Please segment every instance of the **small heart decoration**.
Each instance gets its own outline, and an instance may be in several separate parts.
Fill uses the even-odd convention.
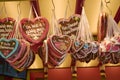
[[[99,43],[95,41],[93,42],[92,43],[93,46],[92,53],[95,54],[99,51]]]
[[[88,54],[92,52],[93,47],[92,43],[88,42],[85,42],[83,46],[80,51],[85,54]]]
[[[8,17],[8,18],[1,19],[0,22],[0,38],[9,38],[13,37],[13,35],[15,31],[15,20],[12,18]]]
[[[78,52],[84,45],[84,41],[80,40],[76,40],[73,42],[72,49],[76,52]]]
[[[111,49],[111,52],[119,52],[120,50],[120,46],[116,45],[113,45]]]
[[[31,20],[27,18],[22,19],[20,22],[20,31],[24,38],[28,41],[32,43],[37,43],[41,42],[46,38],[49,28],[49,24],[46,18],[40,17],[38,17],[36,18],[32,20]]]
[[[7,59],[8,58],[17,52],[17,50],[19,47],[19,42],[15,39],[13,38],[8,40],[4,38],[1,38],[0,41],[0,54],[3,58]]]
[[[69,17],[69,19],[65,19],[63,18],[58,20],[58,22],[59,26],[57,26],[61,28],[60,29],[63,35],[68,35],[72,38],[70,39],[75,39],[78,34],[77,35],[78,31],[78,27],[80,19],[80,15],[74,14],[76,15],[71,15],[73,16]]]
[[[112,48],[113,44],[111,41],[110,43],[106,43],[105,46],[107,52],[110,52]]]
[[[69,36],[65,35],[57,36],[59,35],[53,35],[50,39],[51,44],[55,50],[62,54],[67,53],[70,49],[72,41],[71,40]]]

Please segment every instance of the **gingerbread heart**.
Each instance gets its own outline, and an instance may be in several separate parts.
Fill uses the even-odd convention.
[[[99,43],[95,41],[93,42],[92,43],[93,46],[92,53],[95,54],[99,51]]]
[[[57,36],[59,35],[53,35],[50,39],[51,44],[56,51],[62,54],[67,53],[70,49],[72,41],[71,40],[69,36],[65,35]]]
[[[66,56],[62,57],[64,58],[58,58],[60,59],[53,57],[55,56],[49,55],[49,57],[48,55],[49,59],[48,63],[52,63],[50,65],[54,66],[58,66],[64,62]]]
[[[92,52],[93,47],[92,43],[88,42],[85,42],[81,50],[79,51],[84,54],[88,54]]]
[[[1,19],[0,22],[0,38],[9,38],[13,37],[13,36],[15,29],[15,20],[12,18],[8,17],[8,18]]]
[[[111,38],[111,42],[112,40],[115,44],[120,45],[120,36],[119,35],[115,35],[115,36]]]
[[[80,40],[76,40],[73,42],[72,49],[76,52],[78,52],[84,45],[84,41]]]
[[[0,54],[3,58],[7,59],[8,58],[17,52],[17,51],[19,47],[19,43],[16,39],[12,38],[13,39],[8,40],[4,38],[1,38],[0,41]]]
[[[53,51],[54,50],[49,49],[49,55],[54,56],[56,58],[62,58],[66,56],[66,54],[60,55],[58,55],[60,54]]]
[[[13,54],[10,58],[6,59],[6,61],[8,61],[10,63],[14,63],[18,60],[22,58],[23,58],[23,56],[26,50],[26,46],[27,48],[25,41],[26,43],[26,41],[22,39],[20,40],[19,41],[20,45],[20,49],[19,49],[18,53]]]
[[[28,19],[26,18],[21,20],[20,23],[21,24],[20,27],[20,31],[24,38],[28,41],[32,43],[37,43],[41,42],[46,38],[49,28],[49,24],[46,18],[40,17],[38,17],[33,20]]]
[[[76,15],[72,15],[69,19],[65,19],[63,18],[58,20],[58,23],[61,31],[63,35],[68,35],[73,39],[75,39],[78,34],[77,35],[78,31],[78,27],[80,19],[80,15],[74,14]]]
[[[111,52],[119,52],[120,50],[120,46],[116,45],[113,45],[111,49]]]

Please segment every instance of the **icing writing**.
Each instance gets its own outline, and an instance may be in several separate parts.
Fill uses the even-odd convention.
[[[26,25],[22,26],[26,28],[25,30],[26,34],[28,34],[31,38],[35,39],[39,39],[39,38],[42,34],[45,29],[44,26],[43,27],[41,23],[37,23],[37,24]]]
[[[73,23],[68,23],[67,25],[62,27],[62,30],[69,30],[67,29],[72,28],[77,25],[78,25],[78,22],[74,22],[76,23],[71,24]]]
[[[69,43],[69,40],[65,37],[62,38],[54,37],[54,42],[57,48],[62,51],[64,51],[69,47],[67,47]]]
[[[1,24],[0,27],[0,37],[6,37],[10,34],[9,33],[13,31],[13,25],[9,24]]]
[[[9,43],[5,42],[1,42],[0,45],[0,50],[4,50],[5,49],[9,50],[13,50],[15,46],[15,42]]]
[[[77,28],[78,22],[74,22],[76,23],[69,23],[64,26],[61,27],[61,31],[62,29],[63,34],[67,35],[73,32],[78,30],[78,26]]]

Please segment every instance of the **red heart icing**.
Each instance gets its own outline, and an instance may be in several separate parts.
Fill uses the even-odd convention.
[[[116,45],[113,45],[111,49],[111,52],[119,52],[120,50],[120,46]]]
[[[76,39],[75,38],[78,34],[77,35],[78,31],[78,27],[80,19],[80,15],[74,14],[76,15],[71,15],[73,16],[69,17],[69,19],[65,19],[63,18],[58,20],[59,26],[61,31],[63,35],[69,35],[72,39]]]
[[[49,24],[46,18],[40,17],[38,17],[33,20],[28,19],[26,18],[21,20],[20,23],[21,24],[20,27],[20,31],[25,39],[30,42],[33,43],[37,43],[41,42],[46,38],[49,28]]]
[[[51,46],[57,51],[62,54],[67,53],[70,49],[72,41],[71,40],[69,36],[65,35],[57,36],[59,35],[53,35],[50,39]]]
[[[12,18],[8,17],[8,18],[1,19],[0,22],[0,38],[4,38],[2,37],[7,38],[12,38],[15,31],[15,20]]]

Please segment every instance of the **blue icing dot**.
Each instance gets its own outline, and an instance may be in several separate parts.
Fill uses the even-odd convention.
[[[79,42],[75,42],[75,46],[79,46]]]
[[[85,42],[84,48],[88,48],[88,44],[86,43]]]

